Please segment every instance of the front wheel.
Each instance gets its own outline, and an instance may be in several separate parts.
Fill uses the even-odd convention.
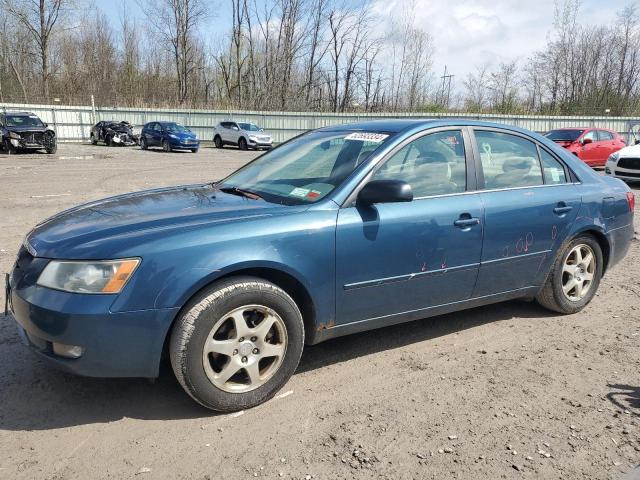
[[[248,148],[248,146],[246,141],[244,138],[240,138],[238,142],[238,146],[240,150],[247,150]]]
[[[8,155],[12,155],[17,153],[17,148],[11,143],[9,139],[5,139],[3,143],[3,149]]]
[[[193,153],[197,153],[198,151],[198,149],[191,149],[192,154]]]
[[[536,297],[539,304],[553,311],[566,314],[576,313],[583,309],[594,297],[598,289],[603,269],[603,259],[602,250],[598,242],[593,236],[584,235],[575,238],[566,244],[556,259],[545,284]]]
[[[210,409],[223,412],[235,411],[256,406],[270,399],[289,379],[297,367],[302,353],[304,340],[304,329],[302,317],[296,304],[288,294],[274,284],[258,278],[248,277],[238,277],[215,284],[192,300],[174,326],[170,341],[170,359],[176,377],[187,393],[199,403]]]
[[[97,145],[97,143],[98,143],[96,138],[94,134],[92,133],[90,136],[90,140],[92,145]]]
[[[166,152],[171,152],[171,147],[168,141],[167,140],[163,140],[162,145],[163,150]]]
[[[148,146],[146,138],[143,135],[140,139],[140,146],[142,150],[147,150],[148,148]]]

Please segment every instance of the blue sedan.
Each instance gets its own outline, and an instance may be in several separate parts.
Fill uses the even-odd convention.
[[[579,312],[593,299],[603,275],[627,254],[633,234],[633,195],[623,181],[598,175],[580,161],[540,135],[513,127],[479,122],[396,120],[328,127],[303,134],[261,156],[220,182],[150,190],[109,198],[67,210],[39,224],[27,235],[7,284],[8,297],[24,343],[44,359],[68,371],[89,376],[157,377],[163,353],[167,353],[178,381],[196,402],[220,412],[254,407],[272,397],[296,370],[304,347],[339,336],[517,298],[536,299],[541,306],[564,315]]]
[[[143,150],[147,150],[150,147],[161,147],[165,152],[169,152],[173,150],[191,150],[194,154],[198,151],[200,144],[197,135],[188,128],[180,124],[173,122],[150,122],[145,124],[141,132],[140,139],[140,145]]]

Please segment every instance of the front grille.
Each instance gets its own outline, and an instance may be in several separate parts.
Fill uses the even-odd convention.
[[[28,132],[20,134],[20,135],[22,139],[25,144],[34,144],[41,145],[42,143],[43,137],[43,133],[39,132]]]
[[[617,167],[621,168],[630,169],[635,169],[640,170],[640,158],[621,158],[618,162]]]

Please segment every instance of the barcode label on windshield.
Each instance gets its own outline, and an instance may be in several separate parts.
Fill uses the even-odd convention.
[[[370,141],[369,142],[379,143],[386,139],[390,135],[377,133],[357,132],[358,133],[353,133],[345,137],[345,140]]]

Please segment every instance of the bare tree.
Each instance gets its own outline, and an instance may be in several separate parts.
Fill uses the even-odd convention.
[[[51,39],[61,14],[68,10],[71,5],[72,0],[33,0],[29,1],[21,0],[1,0],[1,4],[5,11],[15,18],[19,23],[25,27],[37,45],[41,68],[41,92],[46,98],[49,94],[50,67],[49,69]]]
[[[204,2],[200,0],[139,0],[153,29],[158,36],[172,47],[177,83],[177,97],[180,104],[184,104],[187,100],[189,95],[189,79],[195,68],[195,38],[199,27],[207,13]]]

